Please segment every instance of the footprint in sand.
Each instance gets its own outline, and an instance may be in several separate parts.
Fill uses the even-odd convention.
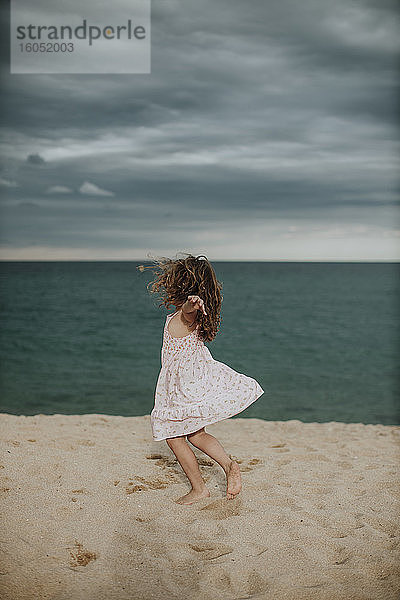
[[[363,528],[364,524],[364,521],[362,513],[342,513],[339,515],[335,514],[332,518],[328,515],[318,515],[307,512],[309,511],[304,511],[304,515],[313,522],[317,523],[321,527],[325,530],[326,535],[331,538],[344,538],[352,535],[355,529]]]
[[[352,557],[353,556],[351,552],[345,547],[341,547],[336,550],[333,562],[336,565],[342,565],[347,563]]]
[[[75,548],[68,548],[70,556],[69,566],[72,567],[86,566],[92,561],[97,559],[99,555],[95,552],[92,552],[84,548],[82,544],[75,539]]]
[[[215,590],[215,597],[218,597],[217,594],[222,591],[225,595],[228,592],[233,596],[234,593],[231,586],[231,578],[228,571],[221,566],[217,566],[218,562],[213,568],[209,568],[205,575],[203,576],[202,581],[206,590]]]
[[[264,502],[272,505],[273,506],[277,506],[285,508],[290,508],[295,511],[302,511],[303,507],[298,504],[294,499],[289,496],[286,496],[275,492],[270,496],[264,496]],[[278,483],[281,485],[281,482]]]
[[[189,545],[189,546],[197,555],[200,559],[210,560],[218,558],[233,553],[234,548],[228,545],[204,541],[200,541]]]
[[[385,518],[379,517],[370,516],[365,514],[363,517],[363,523],[371,527],[380,533],[384,533],[391,538],[397,538],[400,532],[398,524]]]
[[[151,454],[146,456],[146,459],[152,460],[156,460],[156,465],[164,469],[168,467],[179,466],[179,464],[176,458],[168,457],[164,456],[160,454]],[[204,458],[198,457],[198,462],[200,466],[214,466],[215,462]]]
[[[139,522],[140,523],[148,524],[152,522],[154,519],[153,515],[148,517],[135,517],[135,521]]]
[[[261,574],[254,569],[252,569],[244,578],[244,592],[249,598],[256,594],[261,594],[266,591],[269,587],[268,583]]]
[[[160,479],[148,480],[142,477],[137,477],[135,478],[142,482],[135,485],[133,481],[128,483],[125,488],[127,494],[131,494],[135,492],[144,491],[151,489],[163,489],[168,486],[168,482],[164,481]]]
[[[218,563],[209,567],[203,576],[200,582],[200,586],[209,591],[215,590],[214,596],[217,598],[222,591],[224,594],[228,593],[230,598],[234,598],[237,600],[243,600],[254,597],[261,598],[264,593],[270,588],[268,581],[255,569],[238,569],[233,562],[229,565],[220,566]]]
[[[290,452],[290,448],[288,448],[286,447],[286,443],[275,443],[277,444],[272,444],[267,447],[274,449],[272,450],[276,450],[275,454],[278,453],[283,453]]]
[[[205,514],[210,516],[211,519],[220,520],[228,518],[232,516],[237,516],[242,514],[242,501],[240,497],[236,497],[228,501],[224,498],[225,499],[219,499],[199,509],[199,510],[206,511]]]
[[[262,465],[264,460],[257,458],[246,459],[244,460],[236,457],[232,455],[229,455],[229,457],[240,465],[240,471],[243,472],[253,471],[256,465]]]
[[[125,487],[126,493],[129,494],[136,492],[145,491],[151,489],[163,489],[171,484],[180,482],[173,474],[169,473],[165,473],[163,478],[157,477],[149,479],[138,475],[133,477],[128,483]],[[114,485],[118,485],[119,481],[115,482],[114,480]]]
[[[160,454],[151,454],[146,456],[146,459],[150,460],[154,460],[158,462],[154,463],[164,469],[168,467],[172,467],[173,466],[178,465],[178,463],[177,459],[172,458],[164,456]]]

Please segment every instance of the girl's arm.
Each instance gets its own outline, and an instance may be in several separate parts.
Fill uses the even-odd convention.
[[[198,296],[194,295],[190,295],[187,300],[182,306],[182,312],[185,319],[190,325],[193,324],[196,319],[197,315],[197,310],[201,310],[206,315],[206,313],[204,305],[204,301]]]

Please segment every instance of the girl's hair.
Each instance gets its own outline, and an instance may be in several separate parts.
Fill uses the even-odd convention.
[[[159,293],[162,299],[158,306],[164,305],[167,309],[172,303],[179,310],[187,300],[189,295],[197,295],[203,300],[207,316],[201,310],[197,310],[198,334],[203,341],[211,342],[216,336],[219,330],[221,319],[220,314],[222,299],[222,283],[217,280],[213,267],[204,255],[194,256],[187,253],[180,253],[186,255],[186,258],[180,258],[172,259],[164,257],[157,258],[152,262],[156,264],[147,266],[141,265],[137,266],[138,270],[150,269],[154,270],[156,276],[154,280],[147,284],[147,288],[150,293]]]

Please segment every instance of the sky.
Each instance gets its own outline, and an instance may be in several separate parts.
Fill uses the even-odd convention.
[[[9,39],[9,14],[3,2],[1,16],[0,260],[149,260],[157,256],[173,256],[181,252],[206,255],[210,260],[288,260],[345,261],[400,260],[398,66],[400,45],[398,5],[392,0],[246,0],[184,0],[153,0],[151,24],[151,74],[10,74]],[[129,12],[129,0],[112,0],[113,15],[121,21]]]

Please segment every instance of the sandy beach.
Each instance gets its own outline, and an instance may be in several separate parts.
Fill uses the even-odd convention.
[[[400,426],[329,423],[303,423],[297,420],[270,422],[252,418],[229,419],[207,427],[209,433],[216,435],[230,456],[240,462],[243,490],[236,499],[227,501],[225,475],[220,466],[194,447],[211,496],[187,507],[172,502],[190,489],[186,476],[165,442],[152,442],[149,417],[121,417],[95,414],[16,416],[1,413],[1,548],[0,595],[4,600],[43,599],[51,600],[158,599],[236,600],[247,598],[275,600],[397,600],[400,596],[400,502]]]

